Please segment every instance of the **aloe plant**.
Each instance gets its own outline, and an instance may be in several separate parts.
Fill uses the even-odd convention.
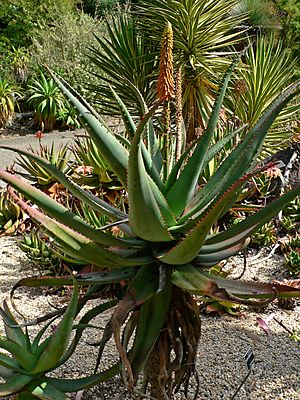
[[[51,131],[54,127],[58,117],[59,110],[63,109],[64,105],[63,98],[58,88],[52,79],[48,80],[46,76],[42,72],[39,79],[34,79],[32,83],[28,85],[29,89],[28,91],[30,95],[28,100],[29,104],[33,106],[35,114],[35,121],[39,127],[43,128],[44,127],[46,131]]]
[[[18,105],[16,98],[21,95],[15,85],[9,82],[5,79],[0,79],[0,128],[4,126],[8,122],[11,120],[14,115],[16,106]]]
[[[133,388],[140,374],[144,373],[144,391],[150,386],[150,395],[159,399],[169,397],[182,386],[187,390],[191,376],[196,374],[195,361],[200,332],[200,316],[193,294],[208,296],[218,301],[262,306],[275,298],[300,297],[300,289],[277,283],[240,282],[208,274],[206,269],[239,252],[248,244],[250,235],[266,223],[300,193],[299,187],[285,194],[257,212],[224,231],[213,233],[212,228],[238,198],[244,185],[253,177],[274,165],[255,165],[267,132],[278,114],[300,90],[300,82],[293,84],[279,95],[223,161],[215,173],[207,182],[200,185],[202,174],[213,155],[223,147],[224,140],[211,145],[229,80],[236,63],[233,64],[226,74],[204,133],[188,149],[181,143],[179,158],[175,153],[177,139],[181,134],[156,122],[162,108],[166,111],[165,103],[169,100],[173,91],[170,77],[172,73],[170,64],[164,79],[160,75],[160,84],[165,85],[162,95],[149,110],[137,90],[144,113],[139,123],[135,123],[119,96],[113,91],[114,98],[119,108],[131,145],[129,150],[113,133],[88,103],[61,78],[49,71],[53,79],[76,109],[82,123],[104,159],[126,190],[128,202],[118,209],[75,184],[51,163],[35,154],[8,146],[0,146],[24,155],[50,172],[76,197],[87,206],[107,217],[110,222],[97,229],[82,218],[20,178],[5,171],[0,171],[0,177],[25,196],[43,211],[31,207],[15,195],[15,200],[55,241],[67,255],[93,264],[95,273],[78,275],[78,284],[100,285],[106,282],[124,282],[125,291],[105,328],[99,347],[98,365],[107,342],[113,335],[121,362],[92,378],[87,378],[73,384],[73,391],[99,383],[120,371],[125,384]],[[18,285],[34,286],[72,284],[70,278],[24,278]],[[60,380],[50,380],[54,386],[67,389]],[[168,148],[160,149],[160,143],[168,144]],[[168,131],[169,141],[163,140]],[[118,235],[112,234],[117,226]]]
[[[23,219],[23,213],[20,207],[15,204],[11,199],[9,195],[5,190],[0,193],[0,236],[6,236],[14,234],[17,230],[20,224]]]
[[[82,328],[77,329],[75,337],[71,343],[71,335],[73,328],[75,315],[80,307],[78,304],[79,292],[77,281],[73,278],[74,288],[70,303],[66,309],[63,317],[59,323],[55,323],[61,312],[55,313],[48,323],[31,339],[28,332],[28,329],[19,324],[13,315],[6,300],[0,308],[0,313],[5,325],[5,335],[0,337],[0,349],[7,352],[0,352],[0,375],[6,381],[0,384],[0,397],[4,397],[15,394],[15,399],[20,400],[32,400],[36,399],[53,400],[63,400],[67,398],[63,391],[70,391],[70,387],[66,390],[62,391],[58,386],[57,382],[52,382],[53,378],[47,376],[47,374],[60,365],[67,361],[72,353],[72,349],[79,336],[81,336]],[[79,321],[83,324],[88,322],[88,315],[86,315]],[[68,380],[62,380],[62,385],[68,386]],[[45,337],[47,331],[50,331],[48,336]],[[56,329],[51,331],[51,327]]]
[[[57,179],[50,173],[29,157],[24,156],[20,155],[16,161],[16,164],[23,168],[18,173],[41,188],[46,187],[52,184],[57,182]],[[61,145],[56,149],[53,141],[51,146],[45,146],[41,144],[38,150],[31,148],[30,147],[30,151],[39,155],[43,158],[47,160],[52,164],[56,166],[63,174],[67,174],[71,172],[70,159],[69,144]]]

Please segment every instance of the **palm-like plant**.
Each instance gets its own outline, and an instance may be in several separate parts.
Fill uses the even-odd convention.
[[[64,108],[63,98],[59,89],[52,79],[48,80],[45,75],[41,72],[40,79],[35,79],[32,84],[28,86],[30,96],[28,100],[33,107],[35,112],[35,120],[42,129],[44,127],[46,131],[53,130],[56,121],[58,117],[58,111]]]
[[[90,57],[94,64],[99,68],[99,72],[93,72],[97,77],[101,78],[101,82],[96,85],[91,85],[91,89],[99,95],[95,100],[99,104],[102,114],[118,115],[119,111],[114,102],[111,95],[110,85],[115,89],[133,115],[142,116],[142,108],[136,91],[132,85],[138,88],[148,105],[155,101],[156,91],[153,71],[157,70],[157,46],[152,43],[149,39],[149,35],[138,30],[134,23],[133,19],[126,13],[122,13],[106,22],[106,28],[108,37],[96,37],[99,48],[92,48]],[[101,107],[105,100],[105,107]],[[112,62],[114,66],[112,69]]]
[[[280,28],[279,20],[274,2],[267,0],[258,1],[254,0],[239,0],[232,8],[230,12],[233,15],[240,15],[243,19],[246,14],[246,19],[244,22],[245,25],[250,28],[250,33],[259,32],[271,32],[275,30]]]
[[[93,88],[100,95],[105,98],[106,108],[102,107],[102,112],[116,113],[117,109],[106,100],[111,98],[111,94],[108,84],[115,89],[133,116],[142,116],[142,109],[132,84],[138,88],[149,106],[154,103],[155,99],[156,78],[158,74],[160,41],[156,38],[161,38],[167,20],[172,24],[174,33],[174,60],[176,69],[182,68],[183,102],[183,113],[188,133],[188,142],[195,136],[195,128],[203,129],[210,113],[217,84],[230,62],[228,55],[232,52],[228,49],[239,41],[241,30],[237,28],[241,22],[241,16],[233,16],[229,13],[236,0],[214,0],[209,2],[202,0],[175,1],[171,0],[156,0],[151,2],[139,2],[130,16],[126,15],[119,16],[107,24],[108,38],[98,38],[99,48],[93,48],[91,59],[99,69],[103,77],[104,84]],[[115,68],[110,68],[113,62]]]
[[[228,56],[231,52],[232,47],[241,41],[243,28],[239,28],[246,15],[235,15],[230,13],[235,4],[236,0],[213,0],[208,2],[204,0],[189,0],[185,1],[163,0],[155,0],[150,3],[142,1],[138,3],[137,9],[139,25],[143,31],[148,32],[156,39],[161,37],[166,21],[171,22],[174,33],[174,54],[175,68],[182,67],[183,103],[183,116],[187,123],[188,143],[195,135],[195,129],[199,128],[202,132],[208,120],[217,84],[230,62]]]
[[[97,366],[107,342],[113,335],[121,361],[95,377],[83,379],[73,385],[73,390],[89,386],[121,372],[124,381],[132,389],[142,371],[145,377],[145,391],[149,383],[151,395],[159,399],[166,398],[183,386],[187,389],[191,376],[195,373],[195,357],[200,334],[200,318],[193,294],[204,294],[216,300],[248,304],[261,305],[276,298],[300,296],[300,289],[276,283],[268,284],[235,281],[208,274],[205,269],[239,252],[248,242],[248,237],[300,193],[300,188],[291,191],[251,216],[224,231],[213,234],[212,227],[220,217],[224,215],[239,196],[244,185],[251,177],[274,165],[256,166],[255,162],[266,134],[277,115],[300,90],[300,82],[291,86],[280,94],[223,162],[206,184],[198,185],[199,179],[211,157],[223,147],[224,140],[209,146],[217,124],[225,93],[234,65],[232,65],[226,76],[204,133],[191,147],[180,146],[180,158],[173,156],[178,134],[171,135],[168,143],[162,139],[167,130],[156,123],[156,111],[173,92],[170,76],[160,77],[161,84],[165,83],[164,95],[149,110],[140,96],[144,116],[136,126],[119,96],[113,92],[131,142],[129,151],[99,119],[90,106],[65,82],[51,72],[52,77],[77,110],[91,137],[127,192],[128,208],[118,209],[77,186],[53,165],[35,154],[5,146],[1,146],[29,157],[51,172],[67,188],[86,205],[108,217],[111,223],[96,229],[82,218],[16,176],[0,170],[0,177],[40,207],[48,216],[19,199],[18,204],[48,232],[67,255],[92,263],[98,272],[78,276],[78,282],[92,286],[96,292],[103,283],[124,281],[126,290],[105,329],[100,343]],[[71,284],[70,278],[23,279],[19,285]],[[63,392],[69,388],[59,380],[52,379],[50,383]],[[162,151],[159,146],[160,140],[171,147]],[[111,233],[117,225],[120,234],[115,236]]]
[[[235,118],[238,117],[240,123],[247,123],[250,127],[254,125],[261,115],[269,106],[280,92],[293,81],[296,61],[292,57],[288,50],[283,47],[283,43],[279,40],[276,42],[273,35],[270,39],[260,36],[255,43],[251,45],[246,53],[244,67],[237,72],[237,80],[234,87],[232,95],[233,100],[230,108]],[[284,109],[276,119],[266,138],[264,149],[263,156],[269,155],[280,149],[283,145],[287,143],[291,135],[291,122],[297,120],[297,116],[299,108],[299,95],[292,104]]]

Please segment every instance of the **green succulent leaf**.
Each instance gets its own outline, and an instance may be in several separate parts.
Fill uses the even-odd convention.
[[[109,309],[114,307],[118,304],[117,300],[111,300],[107,302],[97,306],[85,313],[78,323],[75,336],[67,350],[60,361],[61,366],[65,361],[67,361],[68,360],[75,350],[82,336],[82,334],[88,323],[94,318],[98,316]]]
[[[27,214],[37,222],[38,222],[43,230],[47,231],[48,234],[55,239],[57,243],[63,247],[63,251],[72,257],[76,258],[80,258],[88,263],[89,263],[102,267],[108,267],[131,266],[139,265],[151,261],[151,258],[146,256],[126,258],[109,251],[77,232],[65,226],[41,213],[41,212],[31,207],[20,199],[19,203]]]
[[[38,383],[39,384],[35,383],[29,384],[27,390],[32,393],[33,396],[38,399],[45,400],[66,400],[67,398],[65,394],[59,390],[47,380],[43,381]]]
[[[47,381],[48,382],[59,390],[63,392],[76,392],[81,390],[86,389],[101,383],[105,382],[115,376],[120,372],[120,363],[117,363],[105,371],[85,377],[77,379],[68,379],[48,378]]]
[[[172,274],[172,282],[177,286],[192,293],[200,295],[206,295],[217,300],[224,301],[230,301],[238,303],[243,303],[245,299],[273,299],[276,297],[282,298],[295,297],[300,297],[300,289],[282,284],[272,282],[271,284],[265,283],[245,282],[227,279],[214,275],[205,273],[197,268],[190,264],[186,264],[175,268],[177,269]]]
[[[75,94],[73,90],[70,90],[70,86],[60,78],[55,75],[54,72],[49,69],[47,69],[63,93],[78,112],[79,118],[83,125],[87,130],[90,136],[97,145],[103,157],[110,166],[124,186],[126,188],[127,178],[128,152],[110,131],[91,111],[91,107],[87,108],[85,104],[81,100],[80,96]]]
[[[0,348],[1,348],[9,352],[21,367],[27,371],[31,369],[36,365],[37,361],[36,357],[28,350],[22,346],[2,336],[0,338]]]
[[[141,137],[147,121],[151,116],[159,104],[158,102],[143,119],[136,132],[131,147],[128,172],[129,217],[130,223],[134,231],[137,235],[145,240],[154,241],[170,241],[172,238],[168,231],[167,226],[168,221],[174,221],[174,218],[163,195],[148,174],[146,170],[141,149],[142,145]]]
[[[211,253],[213,249],[216,252],[221,251],[230,247],[244,242],[246,238],[250,236],[254,232],[267,222],[294,199],[300,195],[300,187],[290,191],[272,202],[256,213],[248,217],[244,220],[224,231],[208,238],[201,250],[200,254]]]
[[[33,378],[32,376],[19,374],[14,376],[13,376],[6,381],[5,383],[1,383],[0,386],[0,395],[3,396],[8,396],[18,392],[22,390]]]
[[[54,332],[47,346],[43,352],[40,356],[38,361],[35,366],[30,372],[32,374],[38,374],[42,372],[49,371],[56,367],[63,355],[67,348],[73,326],[74,320],[76,313],[79,295],[78,285],[75,278],[73,278],[73,291],[72,295],[71,300],[63,317],[61,321]]]
[[[57,202],[49,196],[34,187],[23,180],[22,180],[15,175],[10,174],[0,169],[0,177],[29,199],[31,200],[48,214],[62,223],[74,229],[77,229],[92,240],[100,244],[122,246],[128,246],[130,243],[135,244],[141,243],[141,240],[128,239],[129,242],[125,239],[119,239],[111,236],[100,230],[98,230],[88,224],[75,214],[61,204]],[[22,202],[23,206],[24,202]]]
[[[4,367],[8,376],[8,377],[17,371],[25,373],[24,372],[16,360],[4,354],[0,353],[0,366]],[[6,377],[4,376],[2,376],[0,372],[0,376],[2,377]]]
[[[284,107],[296,94],[300,92],[300,81],[292,85],[278,96],[271,105],[264,113],[260,119],[224,161],[216,172],[204,187],[200,189],[186,209],[190,210],[179,220],[178,224],[182,223],[193,216],[207,206],[215,196],[222,192],[224,193],[227,189],[250,169],[257,157],[261,149],[264,138],[277,115]],[[192,226],[193,222],[187,225]]]
[[[218,197],[206,212],[197,219],[197,223],[193,229],[180,241],[173,247],[169,249],[165,253],[158,256],[158,259],[163,262],[169,264],[185,264],[191,262],[197,256],[203,245],[211,228],[220,215],[227,211],[234,200],[238,197],[241,188],[254,174],[254,173],[246,175],[229,188],[224,194],[220,194]]]
[[[6,300],[4,300],[3,305],[3,310],[0,306],[0,314],[5,324],[5,330],[7,338],[25,348],[29,347],[28,346],[28,338],[27,336],[18,325],[17,321],[15,319],[10,311]]]
[[[172,290],[170,282],[169,281],[162,291],[153,296],[142,305],[140,313],[138,325],[137,327],[133,346],[130,353],[130,362],[134,376],[137,377],[142,369],[157,339],[164,324],[167,312],[169,308]]]
[[[178,217],[185,208],[187,204],[191,199],[195,191],[196,186],[197,186],[200,173],[201,173],[212,136],[216,128],[221,108],[229,80],[234,69],[239,60],[234,61],[228,70],[224,78],[222,88],[213,108],[207,127],[197,144],[191,156],[177,179],[169,190],[166,197],[174,214]]]

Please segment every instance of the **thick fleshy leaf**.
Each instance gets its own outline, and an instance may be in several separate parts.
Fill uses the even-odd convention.
[[[271,125],[279,113],[293,97],[300,92],[300,81],[292,85],[278,96],[271,105],[264,113],[260,119],[224,161],[216,172],[204,187],[199,190],[195,197],[188,206],[188,210],[178,222],[179,224],[183,223],[205,207],[219,194],[227,190],[233,183],[239,179],[250,169],[257,157],[260,151],[265,137]]]
[[[137,269],[131,267],[127,268],[121,268],[117,269],[98,272],[87,273],[83,273],[76,276],[76,280],[79,285],[90,286],[95,285],[99,285],[118,282],[131,279],[136,275]],[[74,280],[70,277],[64,276],[59,277],[59,276],[54,277],[52,276],[38,276],[36,277],[31,277],[20,279],[13,288],[11,294],[12,295],[17,288],[25,286],[26,287],[34,287],[53,286],[72,285]]]
[[[279,198],[270,203],[262,209],[258,211],[254,214],[223,232],[219,233],[208,238],[201,250],[201,253],[205,254],[213,252],[212,250],[217,252],[242,242],[260,227],[268,221],[287,205],[287,204],[300,195],[300,187],[290,191]]]
[[[87,389],[98,384],[105,382],[115,376],[120,372],[120,363],[117,363],[107,370],[100,373],[91,375],[83,378],[75,379],[65,379],[49,378],[46,380],[59,390],[63,392],[76,392],[80,390]]]
[[[14,359],[7,355],[0,353],[0,366],[6,367],[4,368],[7,369],[8,375],[12,373],[13,370],[14,374],[16,371],[23,372],[25,371],[23,370],[22,370],[20,366],[15,359]],[[2,376],[1,374],[0,372],[0,376]]]
[[[31,370],[31,374],[38,374],[42,372],[49,371],[56,367],[63,355],[66,350],[69,343],[71,331],[72,331],[74,320],[76,313],[79,295],[78,285],[75,278],[73,278],[73,291],[71,299],[66,311],[61,321],[54,332],[46,348],[41,355],[35,367]]]
[[[37,384],[35,383],[29,384],[28,389],[28,391],[32,393],[36,398],[43,400],[65,400],[67,399],[66,395],[46,380]]]
[[[164,289],[160,292],[152,297],[142,305],[141,309],[133,346],[131,350],[130,361],[134,377],[137,377],[143,368],[164,324],[167,312],[168,312],[172,290],[170,282],[168,282]]]
[[[187,236],[180,241],[173,247],[163,254],[157,256],[158,259],[163,262],[169,264],[185,264],[191,262],[198,254],[201,249],[212,226],[221,214],[229,208],[232,203],[238,196],[241,188],[255,173],[246,175],[237,182],[223,195],[218,196],[217,200],[210,206],[209,210],[197,219],[197,223],[193,230],[189,232]]]
[[[32,369],[36,365],[37,361],[36,357],[28,350],[22,346],[8,339],[1,335],[0,340],[0,348],[1,348],[9,352],[18,363],[20,366],[26,370],[28,370]]]
[[[70,228],[75,229],[90,239],[93,240],[97,243],[105,245],[120,246],[126,246],[142,243],[142,241],[129,238],[128,240],[114,237],[90,225],[77,215],[72,212],[61,204],[57,202],[49,196],[18,177],[0,169],[0,177],[33,202],[45,212],[58,221],[70,227]],[[24,203],[20,198],[20,204],[23,209]]]
[[[5,366],[0,364],[0,376],[6,381],[14,375],[15,375],[15,374],[12,369],[10,369]]]
[[[0,396],[8,396],[12,394],[16,393],[19,391],[30,382],[33,378],[32,376],[19,374],[17,375],[12,377],[8,379],[5,383],[1,383],[0,386]]]
[[[84,203],[94,209],[100,213],[105,215],[113,220],[123,220],[128,218],[127,214],[112,206],[95,196],[91,193],[83,189],[75,183],[69,180],[67,176],[60,171],[60,170],[43,158],[31,152],[21,149],[6,145],[0,145],[0,148],[6,149],[21,154],[34,161],[40,165],[44,168],[50,173],[55,176],[57,180],[65,186],[73,195],[79,199]]]
[[[221,301],[230,301],[238,303],[242,303],[247,299],[267,299],[272,300],[277,298],[300,297],[300,289],[290,286],[273,282],[269,283],[243,282],[244,281],[226,279],[215,275],[205,273],[190,264],[187,264],[182,266],[176,267],[176,269],[172,274],[172,282],[179,287],[190,292],[195,294],[208,296]]]
[[[243,125],[237,129],[233,130],[233,131],[228,133],[208,149],[205,159],[204,163],[204,167],[208,164],[210,160],[212,160],[214,156],[216,156],[222,149],[223,151],[224,146],[228,143],[241,132],[245,130],[247,126],[247,124]]]
[[[126,352],[121,342],[121,329],[123,324],[131,311],[143,304],[157,293],[159,286],[159,267],[155,262],[150,266],[141,267],[128,287],[127,293],[120,302],[114,312],[109,322],[106,326],[99,346],[98,360],[96,366],[97,368],[106,344],[114,334],[116,346],[122,362],[123,367],[126,367],[131,381],[133,380],[132,370]]]
[[[28,344],[28,339],[26,335],[22,330],[21,328],[17,326],[18,324],[14,317],[9,309],[7,302],[4,299],[3,306],[3,310],[0,306],[0,314],[4,322],[5,326],[5,330],[7,338],[16,343],[24,347],[25,348],[27,348]]]
[[[109,251],[80,234],[81,233],[76,232],[54,220],[53,220],[27,204],[20,200],[18,202],[27,214],[37,222],[39,223],[42,229],[46,230],[51,237],[55,238],[56,242],[63,247],[63,251],[72,257],[81,259],[96,266],[115,268],[122,266],[133,266],[149,262],[153,259],[150,257],[131,257],[133,259],[122,257]]]
[[[127,178],[128,156],[127,151],[105,125],[103,125],[99,119],[91,113],[90,109],[86,107],[81,100],[80,96],[75,94],[73,89],[71,90],[70,86],[60,78],[57,77],[52,71],[48,69],[49,72],[63,93],[78,112],[79,118],[82,122],[84,127],[88,132],[90,136],[96,144],[103,157],[110,166],[124,186],[126,188]]]
[[[194,194],[198,181],[199,176],[202,170],[212,136],[216,128],[220,112],[227,87],[230,77],[238,61],[233,62],[224,78],[222,88],[213,108],[207,127],[197,144],[193,152],[183,169],[178,178],[168,192],[166,198],[173,212],[177,216],[179,216],[185,208],[187,204],[191,199]]]
[[[64,364],[64,362],[66,362],[76,349],[77,346],[88,323],[94,318],[98,316],[105,311],[106,311],[111,308],[116,306],[118,302],[117,300],[110,300],[110,301],[99,305],[88,311],[80,320],[76,329],[76,333],[75,336],[67,350],[60,361],[60,365]]]
[[[133,138],[136,132],[137,128],[133,121],[132,117],[130,115],[128,110],[123,102],[114,90],[111,88],[113,95],[117,102],[126,130],[131,138]],[[146,170],[150,176],[158,186],[160,190],[163,190],[163,184],[161,180],[152,158],[149,152],[143,142],[141,143],[142,152]],[[149,111],[145,104],[144,115],[148,114]],[[142,119],[143,126],[147,129],[147,124],[145,125]],[[137,129],[141,129],[140,127]],[[138,93],[138,89],[137,90]]]
[[[163,196],[155,185],[151,178],[146,171],[141,148],[141,138],[145,124],[155,110],[158,104],[151,109],[141,122],[137,130],[132,143],[129,160],[128,177],[129,218],[133,231],[140,237],[151,242],[158,241],[170,241],[172,238],[168,231],[166,219],[173,220],[173,217]]]

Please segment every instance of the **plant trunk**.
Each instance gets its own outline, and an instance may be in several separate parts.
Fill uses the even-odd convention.
[[[150,387],[150,395],[159,400],[172,399],[173,394],[183,387],[187,396],[188,387],[191,378],[194,377],[197,381],[195,399],[198,391],[198,377],[195,367],[198,343],[200,338],[201,330],[201,325],[199,313],[199,309],[192,295],[174,286],[172,296],[170,309],[167,315],[166,322],[154,347],[150,355],[145,368],[145,380]]]

